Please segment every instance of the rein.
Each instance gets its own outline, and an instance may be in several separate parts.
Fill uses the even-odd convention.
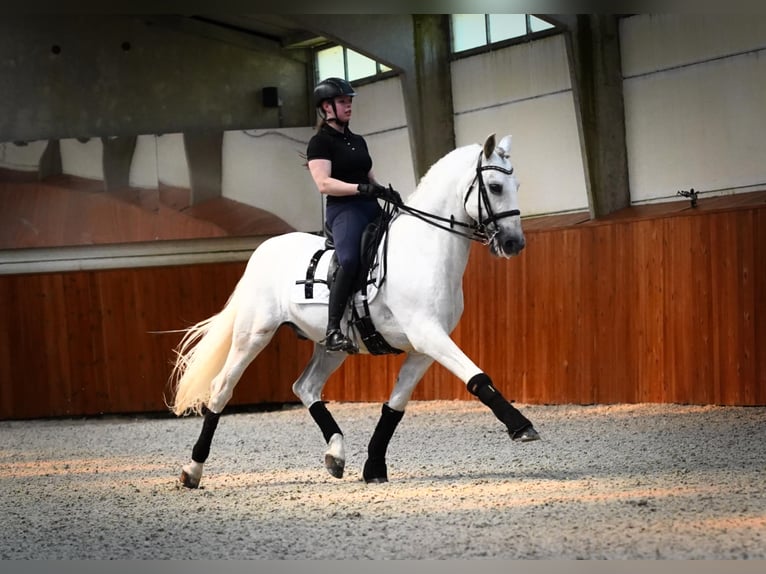
[[[486,226],[503,218],[521,215],[517,208],[496,214],[492,211],[486,189],[481,175],[482,171],[496,170],[508,175],[513,174],[513,167],[509,170],[499,166],[492,165],[482,166],[481,161],[482,152],[480,152],[476,169],[476,173],[466,193],[463,204],[465,206],[477,180],[479,189],[478,204],[479,221],[471,223],[458,222],[453,215],[447,218],[411,207],[403,204],[396,207],[400,210],[414,216],[431,225],[474,241],[487,245],[491,242],[497,232],[489,234]],[[482,203],[487,213],[487,218],[482,218]],[[448,227],[437,222],[449,223]],[[468,230],[456,229],[456,227]]]

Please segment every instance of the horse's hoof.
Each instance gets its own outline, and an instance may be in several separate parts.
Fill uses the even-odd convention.
[[[345,460],[339,459],[330,454],[325,454],[325,465],[329,473],[334,477],[339,479],[343,477],[345,465]]]
[[[541,439],[539,433],[534,429],[532,425],[529,425],[522,430],[512,433],[509,431],[512,441],[527,442],[535,441]]]
[[[326,468],[332,476],[339,479],[343,477],[346,457],[344,439],[341,433],[334,433],[328,442],[328,448],[325,452],[324,459]]]
[[[200,482],[200,478],[195,478],[184,470],[183,470],[180,477],[180,481],[182,485],[188,488],[194,489],[198,488]]]
[[[367,484],[380,484],[388,482],[387,473],[387,467],[384,461],[378,460],[372,460],[368,459],[365,463],[363,470],[363,478]]]
[[[387,483],[388,481],[387,477],[382,477],[365,478],[365,482],[368,484],[380,484]]]

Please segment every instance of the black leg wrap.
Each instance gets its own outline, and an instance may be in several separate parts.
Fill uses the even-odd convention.
[[[382,408],[381,416],[377,424],[374,432],[368,446],[368,458],[364,465],[363,474],[364,479],[368,482],[372,481],[383,482],[387,481],[387,469],[385,461],[386,452],[391,439],[396,429],[404,414],[404,411],[397,411],[384,404]]]
[[[470,379],[467,385],[469,392],[478,397],[481,402],[490,408],[497,418],[505,424],[512,437],[532,424],[527,418],[523,416],[519,410],[512,406],[492,384],[491,379],[484,373],[479,373]]]
[[[206,409],[205,413],[203,427],[199,437],[193,448],[192,455],[192,460],[199,463],[204,463],[209,455],[211,443],[220,418],[220,413],[215,413]]]
[[[315,422],[320,428],[326,442],[329,443],[331,437],[337,433],[342,434],[341,430],[331,414],[326,407],[324,402],[321,401],[317,401],[310,406],[308,410]]]

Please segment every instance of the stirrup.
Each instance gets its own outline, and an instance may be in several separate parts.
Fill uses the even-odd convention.
[[[328,333],[326,337],[322,342],[325,346],[327,351],[341,351],[353,354],[358,352],[359,350],[355,343],[338,329],[333,329]]]

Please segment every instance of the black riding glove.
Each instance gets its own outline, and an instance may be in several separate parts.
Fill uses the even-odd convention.
[[[399,193],[389,186],[388,188],[374,183],[363,183],[358,185],[357,188],[360,194],[374,197],[396,205],[402,205],[403,202]]]

